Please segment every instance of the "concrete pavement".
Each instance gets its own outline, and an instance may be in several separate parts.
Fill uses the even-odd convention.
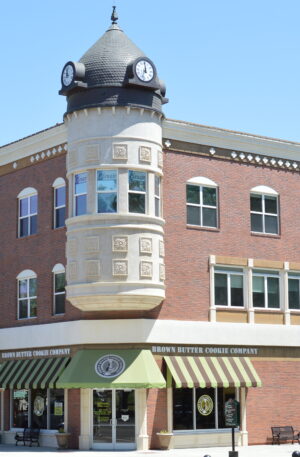
[[[67,457],[97,457],[124,457],[202,457],[206,456],[215,457],[228,457],[231,448],[227,447],[209,448],[177,449],[166,451],[158,451],[154,450],[146,451],[99,451],[95,450],[89,451],[67,450],[58,450],[51,448],[28,447],[11,445],[0,445],[0,457],[20,457],[20,453],[24,457],[28,457],[37,453],[42,453],[44,457],[54,457],[55,454],[65,455]],[[283,444],[281,445],[265,445],[259,446],[237,447],[238,457],[291,457],[294,451],[300,451],[300,444]]]

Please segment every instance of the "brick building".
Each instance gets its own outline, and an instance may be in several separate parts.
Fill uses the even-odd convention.
[[[2,242],[0,271],[1,303],[0,355],[1,421],[2,442],[13,442],[16,430],[32,427],[41,429],[41,445],[56,446],[55,433],[62,427],[70,433],[70,446],[82,449],[149,449],[159,446],[156,432],[167,430],[173,433],[173,447],[195,447],[230,444],[231,436],[224,414],[225,403],[232,398],[240,403],[240,424],[236,429],[237,442],[243,445],[269,442],[271,425],[299,425],[297,391],[300,379],[299,325],[300,321],[300,266],[297,239],[299,190],[300,144],[167,119],[163,117],[162,106],[166,101],[164,84],[158,78],[154,63],[139,50],[120,29],[113,13],[111,27],[78,62],[68,62],[63,69],[61,94],[68,97],[64,122],[0,148],[0,174],[2,218],[0,233]]]

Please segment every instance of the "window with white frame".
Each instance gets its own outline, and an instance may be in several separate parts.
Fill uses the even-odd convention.
[[[288,277],[288,295],[289,309],[296,310],[300,310],[300,274],[295,273],[291,273]]]
[[[37,316],[37,278],[36,273],[31,270],[25,270],[17,276],[18,290],[18,319],[24,319],[33,318]]]
[[[65,225],[66,211],[66,184],[64,178],[57,178],[52,185],[54,190],[54,206],[53,225],[54,229],[66,226]]]
[[[244,307],[244,277],[242,269],[231,269],[224,267],[215,267],[214,272],[214,288],[215,306]]]
[[[156,175],[155,176],[155,186],[154,190],[155,204],[155,216],[157,217],[161,217],[161,180],[160,176]]]
[[[117,212],[117,203],[118,177],[117,170],[97,170],[97,213],[113,213]]]
[[[218,224],[218,202],[217,187],[216,183],[207,178],[201,177],[193,178],[188,181],[186,187],[187,220],[187,224],[196,226],[217,228]]]
[[[278,196],[277,192],[270,188],[265,186],[258,186],[252,189],[251,188],[250,200],[251,222],[251,231],[254,232],[269,234],[279,234],[279,223]]]
[[[88,176],[87,172],[83,172],[83,173],[76,174],[74,178],[74,215],[77,216],[83,215],[87,213],[87,180]]]
[[[177,431],[191,430],[216,429],[220,429],[227,428],[225,424],[225,416],[224,412],[225,406],[225,402],[232,398],[235,399],[236,395],[235,388],[173,388],[173,429]]]
[[[280,280],[278,272],[258,271],[254,270],[253,273],[253,308],[261,308],[280,309]]]
[[[65,289],[65,267],[61,264],[56,264],[52,270],[53,274],[53,292],[54,290],[53,299],[54,300],[53,307],[54,311],[53,311],[55,315],[65,313],[65,298],[66,294]]]
[[[37,225],[38,203],[38,194],[35,188],[24,188],[18,195],[18,235],[20,238],[35,234],[37,233]]]
[[[146,199],[147,193],[147,174],[148,173],[134,170],[128,170],[128,206],[129,212],[134,213],[139,213],[146,214],[146,207],[147,203]]]
[[[34,389],[32,390],[22,389],[20,390],[11,390],[11,427],[14,428],[23,428],[22,429],[30,427],[42,429],[56,430],[64,426],[64,389]]]

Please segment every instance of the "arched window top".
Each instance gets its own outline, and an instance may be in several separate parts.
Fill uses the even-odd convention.
[[[215,182],[208,178],[204,177],[195,177],[190,179],[186,182],[189,184],[192,184],[206,186],[212,186],[217,187],[217,185]]]
[[[277,196],[280,195],[275,190],[268,186],[260,185],[259,186],[253,187],[250,192],[263,194]]]
[[[52,187],[58,187],[65,186],[66,184],[65,179],[61,177],[59,177],[55,179],[52,185]]]
[[[54,274],[63,273],[65,272],[65,268],[63,264],[59,263],[57,264],[53,267],[52,271]]]
[[[18,195],[17,198],[22,198],[37,194],[38,194],[37,190],[36,189],[31,187],[26,187],[28,188],[24,188]]]
[[[37,276],[35,272],[29,269],[25,270],[24,270],[18,274],[17,279],[20,280],[24,279],[37,277]]]

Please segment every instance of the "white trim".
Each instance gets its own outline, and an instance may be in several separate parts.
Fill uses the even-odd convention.
[[[55,179],[52,185],[52,187],[56,188],[57,187],[61,187],[66,185],[66,182],[64,178],[60,177],[59,177]]]
[[[186,182],[189,184],[195,184],[205,186],[209,186],[218,187],[218,186],[215,182],[208,178],[204,177],[195,177],[190,179]]]
[[[37,275],[34,271],[28,269],[26,270],[22,270],[24,271],[20,272],[16,278],[17,279],[19,280],[32,278],[35,277],[36,279]]]
[[[54,274],[63,273],[65,272],[65,268],[63,264],[59,263],[57,264],[53,267],[52,271]]]
[[[31,187],[26,187],[28,188],[24,188],[17,196],[18,199],[30,196],[38,193],[36,189]]]
[[[262,185],[258,185],[260,186],[253,187],[250,191],[252,193],[258,193],[262,194],[278,196],[280,194],[270,187]]]

